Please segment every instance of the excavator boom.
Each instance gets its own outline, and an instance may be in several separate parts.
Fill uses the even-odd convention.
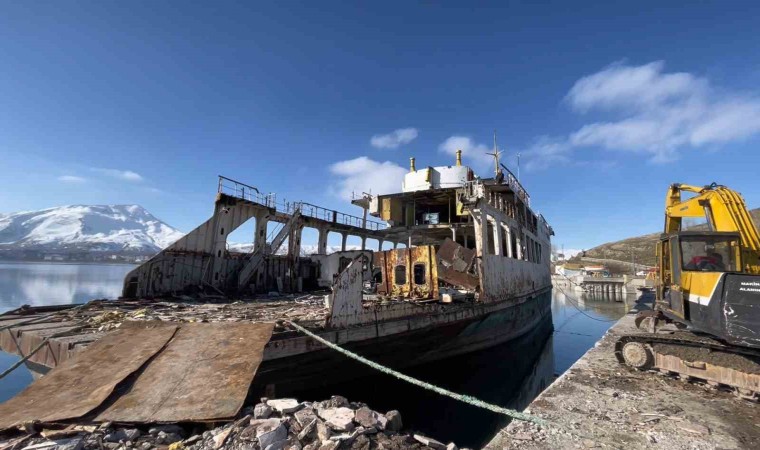
[[[756,226],[740,194],[724,186],[713,183],[703,187],[681,184],[671,184],[666,198],[665,219],[665,234],[681,232],[683,218],[706,218],[710,231],[731,232],[738,232],[741,238],[742,252],[742,259],[747,273],[760,273],[760,237]],[[697,195],[687,200],[681,201],[681,192],[690,192]]]

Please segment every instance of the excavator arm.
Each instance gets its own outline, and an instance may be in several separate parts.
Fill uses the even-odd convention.
[[[706,218],[710,231],[729,232],[736,232],[740,234],[743,251],[742,260],[749,273],[760,273],[760,237],[754,222],[740,194],[724,186],[713,183],[707,186],[701,187],[682,184],[671,184],[666,198],[665,221],[665,233],[673,233],[681,231],[682,219],[686,217],[701,218]],[[681,192],[689,192],[697,194],[687,200],[681,201]]]

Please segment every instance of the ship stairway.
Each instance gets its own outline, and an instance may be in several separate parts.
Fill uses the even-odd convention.
[[[283,225],[270,244],[254,251],[248,255],[238,275],[238,289],[242,290],[250,284],[252,278],[263,262],[266,254],[276,254],[279,249],[288,237],[290,233],[297,225],[301,216],[300,209],[296,208],[291,215],[287,222]]]

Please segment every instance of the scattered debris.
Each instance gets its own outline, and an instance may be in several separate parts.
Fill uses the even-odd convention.
[[[397,410],[384,414],[372,410],[362,403],[350,403],[343,397],[335,396],[328,400],[314,403],[297,401],[293,399],[264,399],[255,406],[245,408],[234,422],[209,430],[201,424],[181,426],[173,424],[154,425],[143,429],[106,423],[98,427],[73,425],[31,430],[28,434],[0,437],[0,449],[33,450],[108,450],[125,449],[212,450],[231,449],[276,450],[380,449],[391,450],[414,449],[424,450],[433,449],[459,450],[454,443],[446,445],[432,438],[418,434],[400,433],[401,417]]]

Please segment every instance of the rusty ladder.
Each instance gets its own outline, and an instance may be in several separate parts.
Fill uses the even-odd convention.
[[[248,255],[246,260],[238,275],[238,289],[242,290],[250,284],[253,276],[263,262],[265,255],[264,247]],[[294,211],[289,219],[284,225],[273,239],[269,249],[269,253],[274,254],[282,245],[289,235],[291,230],[296,225],[299,220],[301,215],[300,208],[297,207]]]

